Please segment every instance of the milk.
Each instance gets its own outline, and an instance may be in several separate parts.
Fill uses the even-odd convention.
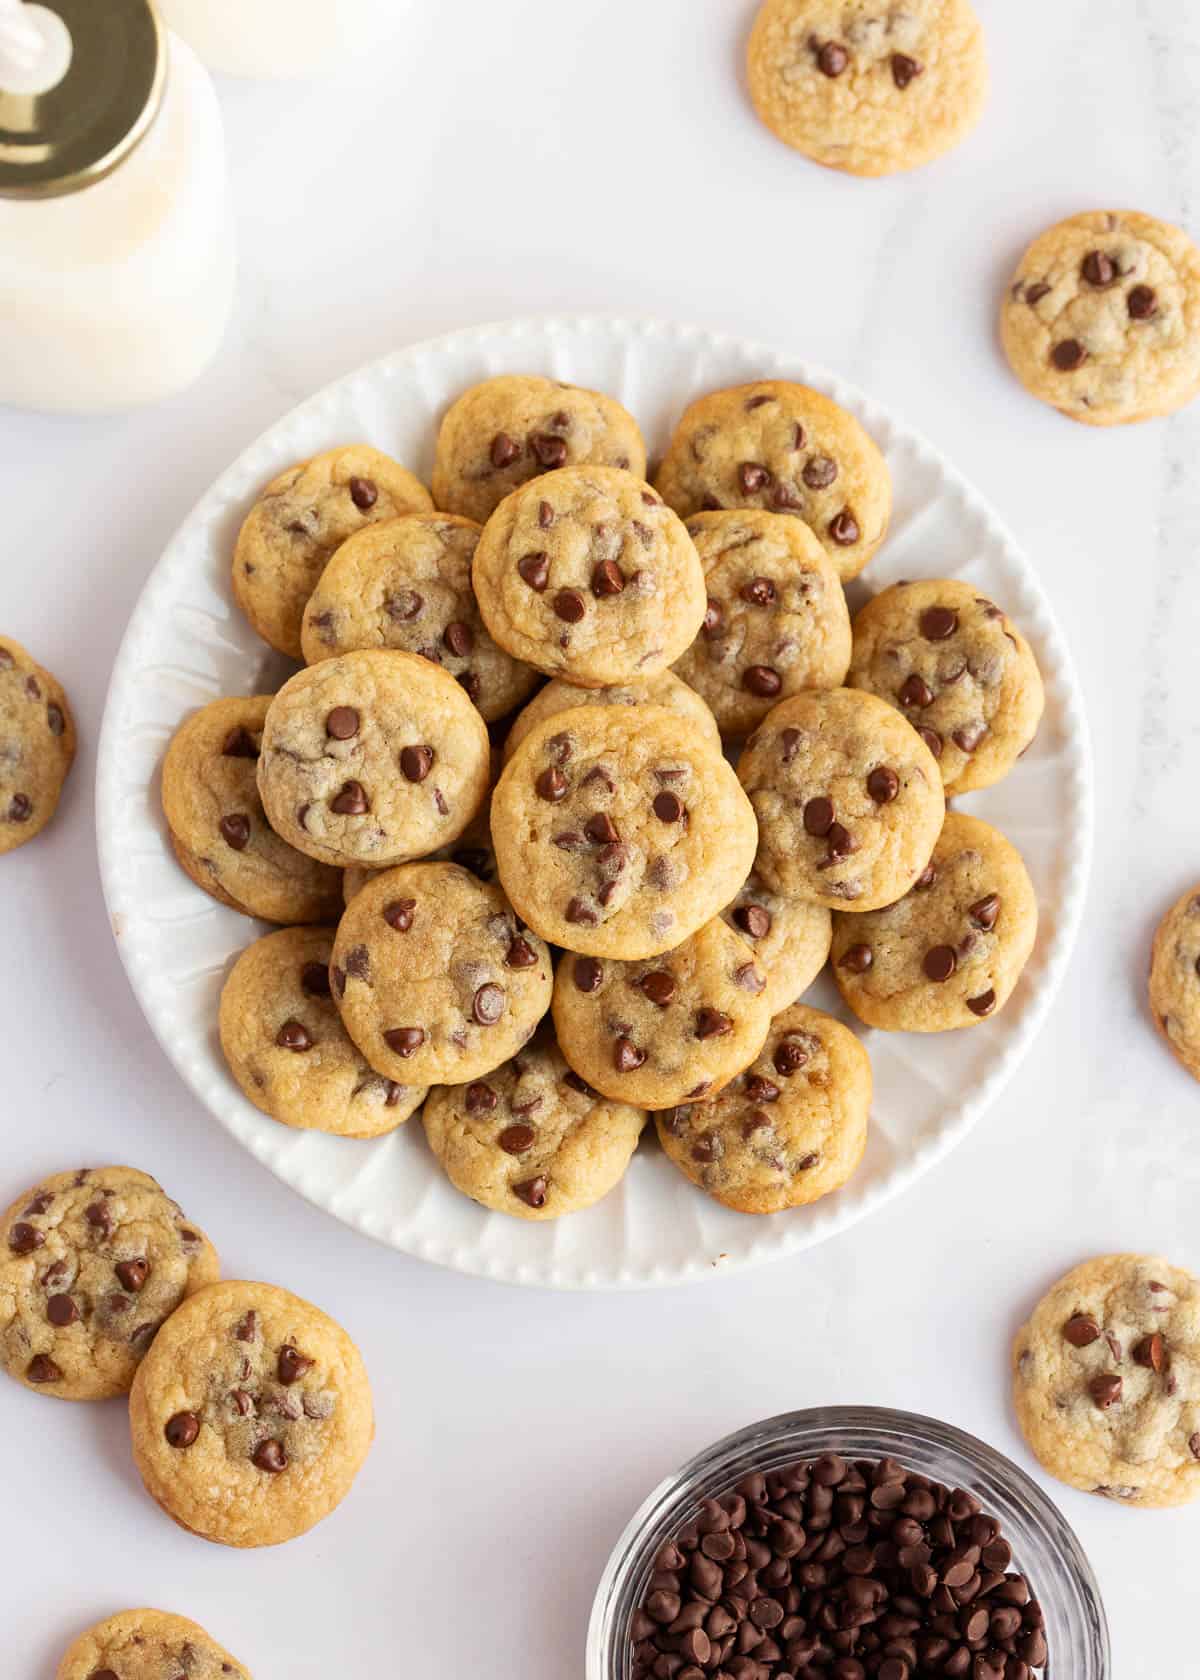
[[[239,76],[271,78],[308,75],[327,67],[359,41],[376,32],[381,7],[396,0],[159,0],[159,8],[171,28],[188,41],[209,68]]]

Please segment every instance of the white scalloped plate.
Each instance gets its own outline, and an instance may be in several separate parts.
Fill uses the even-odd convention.
[[[1090,758],[1079,690],[1066,648],[1029,563],[986,504],[927,443],[842,381],[786,353],[686,326],[604,318],[548,318],[474,328],[395,353],[329,386],[274,425],[223,475],[189,515],[154,569],[132,617],[113,672],[99,752],[97,814],[101,874],[118,949],[150,1026],[181,1075],[222,1125],[287,1184],[352,1227],[405,1252],[461,1271],[521,1284],[590,1289],[657,1285],[701,1279],[799,1251],[852,1224],[914,1181],[966,1134],[996,1096],[1033,1040],[1064,972],[1084,897],[1092,830]],[[470,383],[506,371],[538,372],[610,392],[637,415],[654,455],[684,404],[701,392],[763,376],[792,377],[827,392],[861,419],[888,457],[896,494],[891,535],[866,574],[875,589],[903,577],[963,577],[1003,604],[1030,637],[1047,684],[1047,715],[1034,745],[1009,779],[962,804],[997,824],[1021,848],[1036,886],[1042,918],[1036,952],[1004,1014],[976,1029],[933,1037],[863,1031],[876,1075],[871,1138],[863,1164],[844,1190],[810,1207],[757,1220],[720,1208],[680,1177],[655,1147],[643,1143],[622,1185],[597,1207],[552,1224],[531,1224],[485,1211],[450,1188],[431,1159],[418,1121],[368,1144],[289,1130],[259,1113],[242,1095],[225,1068],[215,1029],[220,988],[233,958],[260,931],[193,888],[170,855],[159,805],[158,766],[171,734],[189,710],[219,695],[261,692],[283,674],[231,602],[227,568],[237,527],[261,484],[295,460],[350,439],[371,441],[428,479],[436,424],[447,402]],[[837,1009],[835,988],[822,978],[809,1000]]]

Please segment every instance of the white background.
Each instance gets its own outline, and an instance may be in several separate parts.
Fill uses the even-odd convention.
[[[1032,1470],[1005,1397],[1009,1336],[1050,1280],[1088,1253],[1129,1247],[1161,1251],[1200,1270],[1200,1093],[1154,1037],[1142,1000],[1150,932],[1165,905],[1200,875],[1196,653],[1200,632],[1200,405],[1172,421],[1105,433],[1074,426],[1028,399],[1005,369],[993,328],[999,294],[1025,243],[1047,223],[1083,207],[1141,207],[1200,230],[1200,21],[1176,0],[981,0],[995,82],[985,123],[957,154],[914,176],[867,183],[823,172],[773,141],[747,108],[740,71],[752,0],[448,0],[386,6],[388,24],[336,78],[282,86],[221,82],[243,269],[236,315],[220,359],[195,389],[151,412],[91,422],[0,412],[2,627],[63,678],[78,712],[83,749],[56,824],[36,843],[0,861],[0,1206],[48,1170],[125,1160],[159,1176],[219,1244],[228,1274],[277,1280],[333,1312],[362,1345],[379,1404],[379,1441],[352,1497],[326,1525],[285,1549],[237,1556],[178,1532],[139,1491],[120,1404],[72,1408],[6,1385],[0,1396],[0,1591],[5,1675],[48,1680],[66,1640],[95,1617],[141,1602],[177,1609],[206,1624],[257,1676],[414,1673],[548,1680],[579,1673],[590,1595],[613,1539],[649,1486],[696,1448],[737,1425],[790,1406],[856,1400],[925,1409],[977,1432]],[[1089,908],[1069,976],[1039,1044],[975,1134],[915,1190],[839,1240],[773,1268],[670,1293],[556,1298],[443,1274],[372,1245],[301,1202],[251,1161],[187,1094],[152,1041],[121,973],[98,889],[90,788],[107,675],[132,602],[172,529],[211,479],[270,421],[328,378],[395,346],[470,322],[554,309],[662,314],[767,339],[843,373],[924,431],[981,487],[1034,559],[1078,661],[1096,750],[1098,837]],[[1049,1483],[1093,1560],[1107,1600],[1117,1675],[1185,1672],[1192,1662],[1199,1511],[1135,1513]]]

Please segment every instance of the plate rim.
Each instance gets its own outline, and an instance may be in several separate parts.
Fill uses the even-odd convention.
[[[96,844],[102,892],[119,959],[147,1025],[175,1071],[199,1102],[233,1139],[287,1187],[340,1223],[392,1250],[467,1276],[524,1287],[593,1293],[665,1288],[726,1277],[794,1256],[845,1231],[885,1206],[937,1165],[970,1133],[1004,1089],[1040,1033],[1067,971],[1080,927],[1091,869],[1095,825],[1094,760],[1081,687],[1070,648],[1033,564],[990,502],[919,429],[839,375],[782,346],[692,322],[614,312],[529,314],[467,326],[401,346],[337,376],[280,414],[247,444],[186,511],[147,574],[120,640],[106,689],[95,769]],[[225,500],[269,435],[280,434],[359,382],[385,379],[425,358],[449,355],[498,337],[538,336],[546,345],[560,335],[608,333],[617,348],[661,336],[706,354],[730,349],[748,361],[762,360],[766,377],[795,378],[827,394],[905,442],[931,461],[951,489],[984,520],[989,537],[1009,553],[1039,613],[1042,653],[1049,652],[1063,696],[1063,734],[1075,763],[1071,801],[1078,844],[1066,860],[1053,946],[1045,955],[1037,986],[1014,1037],[959,1111],[883,1182],[815,1224],[767,1225],[782,1235],[738,1255],[601,1273],[585,1265],[566,1274],[552,1257],[538,1264],[480,1250],[479,1240],[435,1251],[372,1226],[365,1214],[338,1210],[301,1181],[303,1175],[273,1158],[239,1127],[237,1105],[220,1103],[210,1088],[210,1075],[158,1017],[151,976],[141,953],[122,937],[121,921],[134,912],[118,867],[115,804],[119,794],[117,740],[122,692],[136,672],[135,651],[175,554],[208,501]]]

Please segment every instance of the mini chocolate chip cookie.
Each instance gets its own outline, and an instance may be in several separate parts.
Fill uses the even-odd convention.
[[[1155,932],[1149,977],[1149,1001],[1156,1026],[1180,1062],[1195,1078],[1200,1079],[1200,885],[1184,893],[1163,918]]]
[[[301,626],[304,608],[328,561],[340,544],[367,524],[412,512],[432,511],[433,503],[426,488],[408,471],[383,453],[364,445],[350,445],[321,454],[282,472],[266,486],[242,525],[236,545],[232,569],[233,595],[257,633],[272,647],[296,660],[302,659]]]
[[[500,375],[469,388],[448,409],[439,428],[432,482],[436,506],[483,523],[508,494],[548,470],[577,465],[607,466],[645,476],[647,453],[636,421],[618,402],[600,393],[536,376]]]
[[[238,1548],[273,1545],[295,1538],[329,1515],[347,1494],[369,1450],[374,1430],[371,1390],[360,1353],[345,1331],[316,1307],[282,1289],[263,1283],[238,1281],[217,1284],[193,1297],[169,1319],[139,1369],[129,1398],[133,1457],[148,1493],[177,1524],[204,1539]]]
[[[609,1193],[623,1177],[646,1120],[641,1110],[603,1097],[570,1069],[557,1046],[542,1033],[537,1041],[478,1081],[432,1089],[421,1115],[431,1150],[455,1187],[485,1207],[527,1220],[551,1220],[590,1206]]]
[[[1023,256],[1001,306],[1001,336],[1011,367],[1028,392],[1075,420],[1098,426],[1125,424],[1172,413],[1200,393],[1200,250],[1182,230],[1140,212],[1094,212],[1069,217],[1038,237]]]
[[[461,867],[446,863],[420,863],[385,872],[364,885],[347,908],[336,933],[331,970],[332,992],[351,1038],[377,1072],[406,1085],[456,1084],[482,1076],[516,1053],[526,1043],[549,1008],[552,983],[551,958],[542,940],[522,927],[498,886],[485,884]]]
[[[856,419],[828,397],[805,386],[781,380],[764,380],[707,394],[691,403],[678,423],[656,479],[656,487],[670,506],[685,519],[706,511],[751,507],[796,516],[812,529],[843,583],[860,573],[885,536],[891,511],[891,479],[881,452]]]
[[[824,906],[864,912],[892,903],[911,887],[927,865],[944,818],[945,801],[936,762],[917,732],[885,702],[857,690],[840,689],[796,695],[776,706],[746,743],[737,770],[760,824],[757,873],[777,892],[805,897]]]
[[[550,716],[525,738],[504,771],[492,798],[492,832],[501,882],[518,913],[546,940],[586,955],[636,959],[676,947],[730,902],[752,867],[757,832],[753,811],[729,766],[686,720],[661,707],[628,708],[590,705]]]
[[[1001,609],[968,584],[950,579],[899,583],[876,596],[855,616],[848,686],[873,693],[897,708],[912,722],[938,762],[947,796],[986,787],[1002,779],[1033,740],[1044,708],[1043,684],[1032,650]]]
[[[51,1175],[21,1197],[0,1217],[0,1364],[15,1379],[35,1391],[65,1400],[101,1400],[128,1392],[137,1367],[162,1324],[185,1297],[217,1280],[220,1265],[214,1248],[151,1177],[132,1168],[117,1166]]]
[[[604,467],[568,467],[541,477],[505,499],[488,520],[475,552],[472,578],[482,617],[496,642],[516,658],[548,674],[590,689],[655,675],[673,663],[692,641],[703,620],[705,605],[703,573],[696,550],[681,521],[642,480],[631,473]]]
[[[828,908],[793,895],[772,892],[756,874],[751,874],[734,900],[722,912],[723,920],[750,944],[766,979],[765,1001],[772,1017],[800,998],[822,970],[829,955],[832,936],[832,916]]]
[[[951,811],[927,866],[904,898],[869,914],[835,914],[831,958],[834,977],[845,1002],[865,1024],[891,1030],[933,1032],[979,1024],[1003,1009],[1034,947],[1038,920],[1037,898],[1020,854],[999,831],[979,819]]]
[[[869,178],[912,169],[936,159],[959,144],[977,124],[987,99],[988,75],[982,27],[967,0],[829,0],[766,0],[757,16],[748,48],[748,85],[758,115],[778,138],[823,165]]]
[[[302,633],[304,657],[309,664],[359,648],[391,648],[417,654],[443,667],[457,680],[487,722],[504,716],[531,694],[538,675],[497,646],[483,625],[471,586],[471,563],[481,528],[469,520],[442,514],[413,514],[368,527],[343,543],[326,567],[305,610]]]
[[[91,1627],[70,1645],[56,1672],[56,1680],[185,1680],[250,1680],[250,1673],[198,1625],[182,1616],[151,1609],[137,1609],[119,1613]]]
[[[873,1080],[868,1055],[854,1034],[832,1017],[798,1003],[774,1018],[757,1059],[712,1100],[679,1107],[656,1116],[658,1135],[666,1155],[687,1177],[723,1205],[745,1213],[766,1214],[810,1203],[842,1186],[858,1165],[865,1147]]]
[[[576,1073],[605,1095],[654,1110],[705,1098],[723,1088],[760,1050],[770,1022],[765,974],[747,943],[716,917],[678,947],[652,958],[631,962],[565,953],[556,971],[552,1008],[558,1039]]]
[[[782,699],[804,690],[838,687],[843,683],[850,660],[851,636],[848,611],[838,575],[812,531],[800,520],[752,509],[695,515],[686,523],[705,570],[707,605],[702,631],[674,668],[708,703],[723,735],[742,738]]]
[[[287,925],[337,919],[342,885],[337,870],[306,855],[281,839],[267,820],[256,779],[264,725],[272,696],[218,699],[194,712],[178,729],[163,760],[162,805],[175,855],[188,876],[216,901],[250,916]]]
[[[582,688],[558,679],[547,682],[514,719],[505,741],[503,757],[505,764],[534,727],[559,712],[583,705],[662,706],[677,713],[717,751],[721,750],[720,734],[711,710],[696,691],[671,671],[663,671],[653,677],[596,689]]]
[[[360,650],[322,661],[291,678],[271,703],[263,730],[257,781],[268,820],[282,837],[303,852],[329,864],[383,867],[424,855],[455,840],[471,823],[487,795],[490,767],[487,727],[459,684],[448,673],[419,656],[392,650]]]
[[[1184,1504],[1200,1496],[1200,1282],[1191,1273],[1152,1255],[1114,1254],[1088,1260],[1071,1270],[1050,1289],[1015,1338],[1012,1355],[1013,1391],[1017,1417],[1028,1444],[1048,1472],[1068,1485],[1131,1505],[1161,1507]]]
[[[426,1088],[385,1078],[369,1066],[348,1035],[331,996],[330,968],[334,928],[287,928],[261,938],[238,958],[222,990],[219,1018],[220,1038],[227,1064],[244,1093],[258,1108],[286,1125],[358,1138],[377,1137],[394,1129],[421,1106]]]
[[[65,693],[55,678],[34,661],[17,641],[0,636],[0,854],[16,849],[36,836],[53,817],[77,747],[75,725]]]

